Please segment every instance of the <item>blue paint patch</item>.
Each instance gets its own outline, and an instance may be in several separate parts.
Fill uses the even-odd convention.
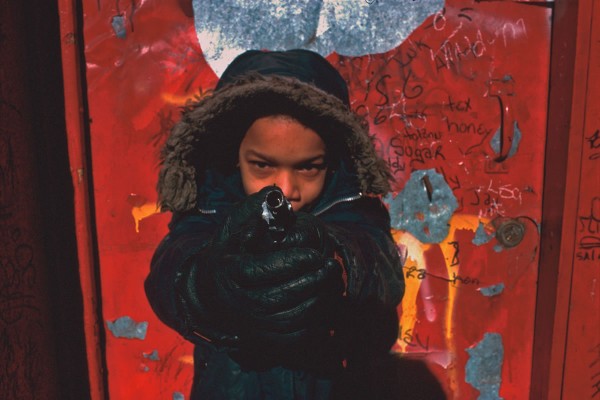
[[[120,15],[119,15],[112,17],[111,23],[113,30],[118,38],[121,39],[125,39],[126,37],[126,22],[124,17]]]
[[[424,243],[441,243],[449,233],[449,221],[457,207],[458,203],[451,189],[441,174],[437,173],[434,169],[413,171],[409,180],[403,190],[394,199],[390,193],[383,198],[390,208],[391,225],[394,229],[407,231]]]
[[[504,250],[503,246],[502,246],[498,244],[493,247],[495,248],[493,248],[495,252],[499,253],[503,251]]]
[[[124,316],[119,318],[113,322],[109,321],[106,321],[108,328],[115,337],[120,338],[137,339],[144,340],[147,332],[148,322],[143,321],[138,323],[136,322],[128,316]]]
[[[192,0],[195,29],[205,58],[219,76],[234,57],[246,49],[260,49],[279,50],[301,48],[312,50],[326,56],[334,52],[347,56],[359,56],[386,52],[395,48],[429,17],[436,12],[443,16],[444,0],[387,0],[383,1],[367,0],[344,1],[334,0],[306,0],[284,1],[260,0]],[[423,56],[429,56],[429,51],[413,45],[414,50],[408,52],[410,60],[423,50]]]
[[[185,396],[182,393],[178,392],[174,392],[172,398],[172,400],[185,400]]]
[[[507,158],[512,157],[518,150],[519,145],[522,138],[522,132],[518,126],[518,122],[514,120],[513,129],[513,136],[510,149],[508,153]],[[500,154],[501,151],[500,146],[500,138],[501,132],[499,128],[494,135],[490,142],[490,146],[496,154]]]
[[[147,372],[146,373],[150,371],[150,368],[148,366],[144,366],[143,368],[143,372]]]
[[[498,295],[502,293],[505,287],[504,283],[500,283],[498,284],[481,288],[479,289],[482,294],[487,297],[490,297]]]
[[[159,361],[160,359],[158,354],[158,350],[154,349],[151,353],[143,353],[143,357],[150,360],[155,361]]]
[[[465,349],[470,356],[465,368],[466,376],[465,381],[481,392],[477,400],[503,400],[499,395],[499,391],[501,383],[501,374],[504,352],[501,335],[497,333],[486,333],[481,341],[475,347]]]
[[[477,230],[476,229],[474,240],[473,238],[472,243],[479,246],[487,243],[496,235],[492,234],[488,234],[485,229],[484,223],[480,221]]]

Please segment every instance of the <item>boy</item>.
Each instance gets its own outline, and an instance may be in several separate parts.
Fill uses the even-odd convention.
[[[338,397],[362,398],[358,386],[369,379],[363,374],[372,359],[387,353],[397,337],[396,309],[405,288],[397,250],[389,232],[389,214],[377,196],[388,191],[391,177],[386,165],[376,154],[364,125],[350,110],[346,82],[322,56],[304,49],[280,52],[249,51],[237,57],[225,71],[212,95],[187,108],[163,148],[158,187],[161,209],[174,212],[169,232],[155,253],[145,286],[149,302],[160,319],[196,345],[194,355],[195,373],[191,399],[327,399]],[[265,196],[277,186],[294,209],[281,239],[273,240],[264,216]]]

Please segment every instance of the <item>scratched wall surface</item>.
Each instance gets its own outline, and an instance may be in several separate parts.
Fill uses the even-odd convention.
[[[368,119],[378,151],[391,167],[397,180],[393,193],[385,198],[392,216],[393,233],[404,261],[407,290],[399,311],[401,329],[394,351],[425,359],[452,399],[520,399],[528,397],[531,365],[546,119],[551,8],[537,2],[447,0],[383,1],[352,0],[355,2],[305,1],[307,9],[276,7],[250,12],[271,17],[269,29],[294,45],[321,50],[349,83],[353,110]],[[252,36],[232,43],[223,15],[235,22],[231,36],[251,35],[257,25],[243,17],[252,2],[236,1],[221,2],[221,10],[210,1],[175,0],[117,1],[84,0],[84,34],[96,213],[110,398],[184,398],[190,390],[192,367],[191,345],[158,321],[149,308],[142,289],[152,253],[165,232],[169,216],[156,213],[155,191],[158,151],[187,98],[204,96],[214,87],[223,64],[248,43],[265,48],[287,48],[286,43],[257,43]],[[362,29],[365,50],[344,47],[344,28],[356,35]]]
[[[568,186],[578,196],[572,196],[567,203],[570,208],[577,210],[577,223],[566,227],[567,235],[563,234],[564,239],[574,243],[574,253],[567,262],[573,267],[569,293],[570,299],[562,394],[563,398],[592,399],[600,399],[600,191],[600,100],[597,95],[600,89],[600,4],[595,2],[587,8],[590,13],[585,20],[590,22],[590,31],[584,33],[585,37],[579,40],[578,62],[585,63],[583,67],[585,88],[574,102],[574,107],[580,106],[577,111],[583,119],[576,125],[582,129],[575,130],[569,149],[575,162],[568,169],[569,176],[574,182]]]

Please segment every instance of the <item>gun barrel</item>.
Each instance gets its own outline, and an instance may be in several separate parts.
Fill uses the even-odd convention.
[[[272,237],[275,242],[279,242],[284,240],[288,226],[293,223],[294,217],[291,205],[279,187],[275,186],[266,195],[263,204],[263,218],[267,223]]]
[[[284,207],[287,200],[281,191],[282,190],[274,189],[266,194],[265,201],[267,206],[271,212],[277,211]]]

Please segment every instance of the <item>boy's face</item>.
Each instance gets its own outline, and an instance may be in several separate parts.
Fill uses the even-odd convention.
[[[284,116],[270,116],[257,119],[250,127],[246,133],[240,145],[239,152],[239,165],[243,184],[246,194],[252,194],[260,191],[263,187],[275,184],[279,186],[292,205],[294,210],[299,210],[315,201],[322,191],[325,181],[327,166],[325,161],[326,151],[325,143],[317,133],[311,129],[306,127],[290,117]]]

